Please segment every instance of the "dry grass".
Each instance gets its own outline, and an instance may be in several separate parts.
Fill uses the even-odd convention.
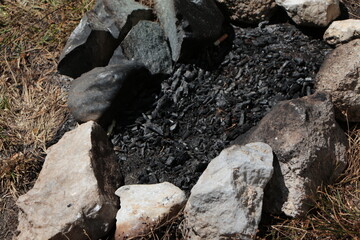
[[[356,19],[360,19],[360,1],[358,0],[340,0],[347,8],[349,12],[349,17],[352,18]]]
[[[19,0],[15,1],[5,0],[0,7],[0,152],[0,177],[3,188],[10,182],[15,181],[16,185],[22,185],[22,177],[29,173],[33,172],[46,148],[46,143],[53,138],[56,131],[63,121],[66,113],[65,102],[65,97],[58,84],[54,84],[58,78],[56,74],[56,67],[60,50],[64,45],[67,37],[76,25],[83,14],[89,8],[93,1],[89,0],[69,1],[64,0],[42,1]]]
[[[93,0],[79,0],[75,1],[65,0],[0,0],[0,189],[0,230],[6,229],[6,233],[0,232],[0,239],[10,238],[13,231],[8,228],[14,228],[14,214],[16,220],[17,212],[13,203],[17,196],[30,188],[39,173],[43,160],[46,145],[54,136],[58,127],[62,124],[66,116],[65,96],[57,82],[60,76],[56,74],[56,67],[59,54],[68,36],[77,24],[84,13],[93,4]]]

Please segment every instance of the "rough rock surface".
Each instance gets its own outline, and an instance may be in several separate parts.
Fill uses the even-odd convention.
[[[79,24],[70,36],[61,54],[58,69],[61,74],[76,78],[96,67],[106,66],[114,51],[121,41],[135,24],[140,20],[150,20],[152,17],[152,10],[132,0],[124,0],[120,1],[112,0],[101,0],[96,3],[94,9],[85,14]]]
[[[310,206],[310,199],[316,191],[316,188],[322,184],[328,184],[335,180],[343,170],[346,164],[346,152],[347,140],[344,132],[337,124],[334,116],[333,105],[330,100],[330,96],[322,92],[319,92],[307,97],[281,102],[272,109],[260,122],[257,126],[235,140],[235,144],[245,144],[250,142],[259,141],[269,144],[272,148],[276,156],[274,160],[274,174],[272,179],[266,189],[264,200],[264,211],[277,214],[282,211],[287,215],[292,217],[305,215]]]
[[[195,185],[191,190],[191,194],[184,210],[185,218],[185,223],[186,239],[254,239],[261,217],[264,189],[271,177],[273,172],[273,154],[270,146],[263,143],[253,143],[243,146],[235,145],[222,151],[219,156],[212,160]]]
[[[330,54],[326,58],[317,75],[315,83],[316,89],[329,92],[331,94],[335,107],[336,116],[339,120],[354,122],[360,122],[360,38],[338,47]]]
[[[133,61],[124,60],[119,64],[96,68],[84,74],[80,77],[72,81],[68,96],[68,106],[75,119],[80,122],[85,122],[91,120],[106,124],[111,117],[113,117],[128,105],[131,104],[132,99],[136,97],[136,93],[144,86],[149,79],[148,73],[143,64]]]
[[[306,26],[313,26],[324,27],[329,25],[333,20],[337,18],[340,14],[339,0],[275,0],[277,4],[285,9],[287,13],[292,19],[296,24]]]
[[[217,7],[213,0],[154,0],[155,4],[155,9],[166,36],[168,37],[172,54],[172,59],[176,61],[189,50],[194,52],[194,46],[188,45],[190,41],[192,45],[196,42],[201,42],[211,40],[215,40],[221,33],[224,18],[221,12]]]
[[[65,134],[58,143],[49,148],[44,165],[33,188],[18,199],[17,204],[20,208],[18,229],[20,233],[16,239],[45,239],[98,239],[107,234],[114,223],[119,204],[114,192],[121,184],[121,174],[111,145],[105,133],[100,126],[93,122],[88,122]]]
[[[325,32],[324,35],[324,40],[328,43],[334,45],[348,42],[353,39],[360,38],[360,20],[358,19],[346,19],[348,20],[336,21],[332,22],[331,24]]]
[[[131,239],[151,232],[156,227],[177,215],[177,214],[183,207],[186,201],[185,193],[182,190],[170,183],[164,181],[164,183],[145,185],[127,185],[120,188],[116,191],[116,195],[120,197],[121,208],[118,212],[116,217],[117,221],[116,226],[115,240]]]
[[[146,21],[140,21],[137,25],[132,28],[121,44],[125,55],[129,59],[133,59],[142,63],[147,67],[152,74],[170,74],[172,71],[172,60],[170,50],[163,31],[159,24],[154,22]]]
[[[226,8],[228,15],[232,21],[249,23],[254,24],[267,20],[269,20],[273,13],[276,7],[275,0],[218,0],[216,1]]]

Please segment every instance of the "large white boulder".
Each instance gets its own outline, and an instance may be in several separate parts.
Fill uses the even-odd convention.
[[[33,188],[24,195],[19,197],[17,204],[20,208],[18,229],[21,233],[14,239],[25,240],[36,239],[36,240],[59,239],[98,239],[106,235],[115,223],[115,218],[118,207],[118,200],[114,192],[121,184],[121,176],[115,154],[105,132],[95,122],[88,122],[65,134],[58,143],[49,148],[44,165]]]
[[[115,240],[131,239],[150,233],[155,228],[175,216],[184,206],[186,199],[185,193],[182,190],[170,183],[166,182],[160,184],[140,185],[127,185],[120,188],[115,192],[120,198],[121,208],[118,212],[116,217],[117,221],[116,226]]]
[[[315,26],[324,27],[329,25],[333,20],[337,18],[340,14],[339,0],[275,0],[278,5],[284,8],[287,13],[295,23],[299,25],[310,26]]]
[[[185,216],[185,225],[186,239],[240,239],[244,240],[251,239],[255,236],[261,216],[263,200],[263,193],[265,186],[271,178],[273,170],[273,154],[270,146],[263,143],[252,143],[245,146],[235,145],[222,151],[219,156],[212,160],[191,191],[191,194],[184,210]]]
[[[360,38],[360,20],[358,19],[346,19],[348,20],[335,21],[331,23],[331,24],[325,32],[324,35],[324,40],[328,43],[332,45],[334,45],[348,42],[353,39]]]

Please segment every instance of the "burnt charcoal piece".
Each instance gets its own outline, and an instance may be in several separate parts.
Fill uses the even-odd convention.
[[[166,36],[168,37],[172,53],[172,58],[175,62],[183,55],[187,55],[189,51],[194,51],[195,49],[193,44],[205,41],[209,41],[216,40],[221,33],[224,21],[224,17],[213,0],[155,0],[155,9]]]
[[[121,64],[104,67],[96,68],[84,74],[80,77],[74,80],[69,91],[68,102],[68,106],[75,119],[79,122],[85,122],[91,120],[96,121],[102,125],[106,125],[110,119],[117,117],[116,115],[124,109],[133,101],[137,94],[143,87],[150,78],[147,70],[142,64],[132,61],[128,61],[124,60]]]
[[[93,10],[90,11],[84,16],[79,24],[70,36],[61,54],[58,69],[61,74],[75,78],[88,71],[96,67],[106,66],[108,63],[114,51],[121,41],[135,24],[140,20],[147,20],[152,19],[152,10],[132,0],[114,1],[116,0],[102,0],[97,2]]]

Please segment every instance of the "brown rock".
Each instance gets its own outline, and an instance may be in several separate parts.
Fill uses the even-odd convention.
[[[346,148],[347,142],[345,134],[337,124],[334,118],[333,106],[327,93],[316,93],[316,94],[298,99],[281,102],[277,105],[262,119],[258,125],[245,134],[236,139],[235,143],[243,145],[252,142],[261,141],[270,145],[275,153],[274,164],[274,174],[265,190],[264,203],[263,209],[267,212],[278,214],[282,211],[289,216],[300,216],[306,214],[312,204],[311,199],[319,185],[330,183],[336,179],[346,166]]]
[[[357,39],[336,48],[332,53],[327,56],[318,73],[316,78],[315,85],[316,89],[320,91],[325,91],[331,94],[335,109],[336,118],[344,121],[355,122],[360,122],[360,39]]]
[[[250,24],[258,23],[262,21],[267,20],[271,17],[276,7],[275,0],[217,0],[220,4],[224,6],[229,14],[231,20],[241,22],[252,23]]]
[[[65,134],[58,143],[49,148],[45,163],[33,188],[18,199],[17,204],[20,208],[18,229],[21,233],[15,238],[20,240],[65,239],[97,239],[107,234],[115,222],[116,212],[119,204],[114,192],[121,184],[121,176],[115,155],[105,133],[100,126],[93,122],[88,122]]]

